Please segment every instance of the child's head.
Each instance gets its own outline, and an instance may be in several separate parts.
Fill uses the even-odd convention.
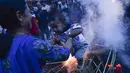
[[[49,24],[49,25],[53,30],[55,32],[59,34],[60,34],[66,31],[67,27],[66,19],[65,18],[62,14],[59,13],[54,16]]]

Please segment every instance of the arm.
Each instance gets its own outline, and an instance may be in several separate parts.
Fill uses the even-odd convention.
[[[71,37],[67,39],[66,43],[63,44],[65,48],[66,47],[72,49],[72,38]]]
[[[99,55],[104,53],[105,51],[104,47],[99,46],[95,46],[91,48],[95,48],[93,49],[89,49],[84,53],[83,57],[86,61],[87,60],[89,55],[92,54]]]
[[[72,32],[68,35],[71,37],[74,37],[80,34],[81,32],[82,34],[82,29],[75,29],[70,31]]]
[[[80,25],[77,23],[73,24],[72,24],[69,36],[72,37],[74,37],[82,33],[82,30],[81,25]]]
[[[53,46],[55,45],[50,45],[50,44],[40,40],[37,40],[33,43],[34,47],[33,48],[35,49],[37,53],[40,53],[42,59],[46,61],[62,61],[68,59],[70,53],[69,49],[61,46],[55,46],[57,45]]]

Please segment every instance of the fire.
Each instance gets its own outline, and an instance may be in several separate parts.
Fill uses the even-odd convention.
[[[77,59],[73,56],[73,58],[71,54],[70,53],[69,59],[68,57],[68,61],[67,59],[64,63],[63,61],[63,66],[67,68],[68,73],[70,73],[77,67],[78,63]]]
[[[114,68],[113,66],[113,69],[118,71],[119,70],[123,71],[122,70],[122,65],[121,64],[117,64],[117,66],[116,64]],[[109,68],[112,67],[112,64],[107,64],[108,69]]]
[[[114,67],[114,71],[115,70],[118,68]]]
[[[116,67],[121,67],[121,64],[117,64]]]
[[[109,64],[106,66],[110,67],[113,65]]]

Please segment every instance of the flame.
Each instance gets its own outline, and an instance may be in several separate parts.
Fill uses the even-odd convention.
[[[113,65],[109,64],[106,66],[110,67]]]
[[[114,67],[114,71],[115,70],[118,68]]]
[[[64,63],[63,61],[63,66],[67,68],[68,73],[70,73],[77,67],[78,63],[77,59],[73,56],[70,54],[68,60],[67,59]]]
[[[122,65],[120,64],[118,64],[112,69],[116,70],[118,68],[122,68]],[[112,64],[107,64],[108,68],[113,66],[112,65]]]
[[[121,67],[121,64],[117,64],[116,67]]]

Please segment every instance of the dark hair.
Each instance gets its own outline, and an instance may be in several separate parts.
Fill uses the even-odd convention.
[[[2,59],[6,57],[6,55],[10,49],[11,46],[13,41],[14,36],[9,33],[10,32],[14,31],[16,28],[20,28],[21,27],[21,23],[18,19],[16,15],[16,12],[19,11],[20,11],[21,15],[22,14],[24,13],[26,8],[26,4],[24,0],[0,0],[0,25],[4,28],[6,28],[8,32],[7,33],[6,35],[2,34],[0,36],[0,58],[2,58]]]
[[[66,24],[66,20],[63,14],[62,14],[58,12],[59,13],[54,14],[51,19],[50,21],[57,21],[57,20],[64,24],[65,26]]]
[[[53,15],[50,21],[51,22],[59,20],[57,21],[59,21],[66,26],[65,31],[69,29],[71,26],[71,24],[67,22],[67,20],[63,14],[58,12],[57,13]],[[49,25],[52,25],[50,22]]]
[[[2,3],[0,0],[0,24],[4,29],[5,27],[8,31],[12,30],[11,31],[22,26],[21,25],[20,23],[21,23],[18,19],[16,15],[16,12],[19,11],[20,11],[21,15],[22,14],[24,13],[26,8],[25,1],[23,0],[6,0],[8,1],[4,0],[6,2]]]
[[[8,31],[12,31],[17,28],[21,27],[20,22],[17,17],[16,15],[16,11],[18,11],[14,8],[10,8],[6,6],[1,6],[0,4],[0,11],[1,9],[0,14],[0,23],[2,27],[7,29]]]

